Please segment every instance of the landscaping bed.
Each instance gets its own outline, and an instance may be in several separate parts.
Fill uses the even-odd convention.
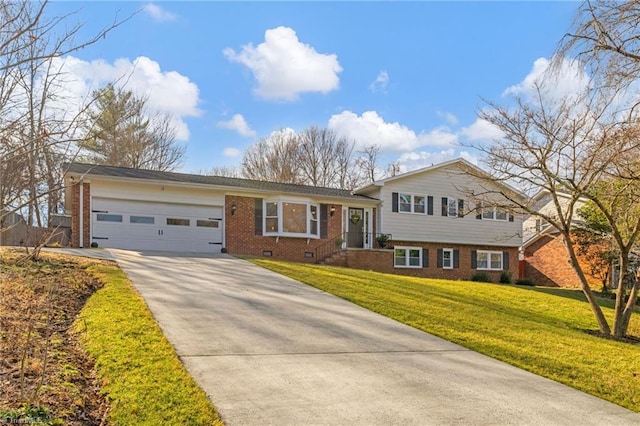
[[[73,323],[88,297],[103,285],[98,280],[86,271],[87,267],[101,262],[87,259],[79,260],[49,253],[38,260],[19,261],[26,254],[24,250],[3,250],[0,266],[0,423],[10,419],[16,423],[33,423],[39,421],[46,423],[72,425],[85,425],[100,424],[108,412],[108,404],[101,392],[93,361],[79,344],[78,335],[73,329]]]

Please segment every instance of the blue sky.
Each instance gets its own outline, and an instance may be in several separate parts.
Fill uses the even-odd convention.
[[[140,11],[100,42],[63,60],[68,73],[79,81],[70,90],[78,95],[120,77],[120,84],[148,98],[151,108],[174,115],[178,138],[188,147],[183,172],[209,171],[213,166],[239,166],[245,148],[276,131],[287,127],[299,132],[310,126],[329,127],[339,135],[353,139],[358,147],[374,144],[381,145],[381,163],[400,161],[402,172],[460,156],[477,163],[479,154],[466,145],[495,137],[495,132],[475,117],[484,99],[501,102],[510,94],[520,94],[543,69],[569,27],[579,2],[172,2],[149,3],[127,2],[53,2],[47,13],[55,15],[78,11],[71,19],[85,24],[77,39],[92,34],[118,16],[123,17]],[[572,84],[571,75],[557,84]]]

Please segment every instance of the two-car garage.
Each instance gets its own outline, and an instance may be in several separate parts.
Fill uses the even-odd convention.
[[[208,206],[202,205],[170,203],[99,197],[93,197],[91,203],[91,241],[94,246],[135,250],[147,250],[208,253],[217,253],[221,251],[223,240],[223,206]]]

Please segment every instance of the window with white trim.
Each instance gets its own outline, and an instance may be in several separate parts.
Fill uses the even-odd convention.
[[[453,249],[448,249],[444,248],[446,249],[442,249],[442,268],[447,269],[453,269]]]
[[[449,217],[457,217],[458,215],[458,200],[455,198],[448,197],[450,198],[447,198],[447,212]]]
[[[397,247],[397,245],[394,249],[394,267],[399,268],[422,268],[422,247]]]
[[[273,201],[271,200],[264,203],[264,235],[307,237],[318,237],[319,229],[319,206],[311,203],[300,201]]]
[[[482,207],[482,220],[487,220],[508,221],[508,212],[504,209],[497,207]]]
[[[421,195],[415,195],[411,194],[399,193],[398,196],[398,212],[410,213],[425,214],[426,212],[426,197]]]
[[[477,270],[503,270],[503,251],[477,251]]]

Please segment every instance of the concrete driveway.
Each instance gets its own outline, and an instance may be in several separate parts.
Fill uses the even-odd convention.
[[[227,425],[508,425],[639,425],[640,416],[620,407],[468,350],[361,308],[328,294],[230,256],[203,257],[164,253],[141,253],[111,250],[119,264],[145,299],[165,334],[192,375],[210,397]]]

